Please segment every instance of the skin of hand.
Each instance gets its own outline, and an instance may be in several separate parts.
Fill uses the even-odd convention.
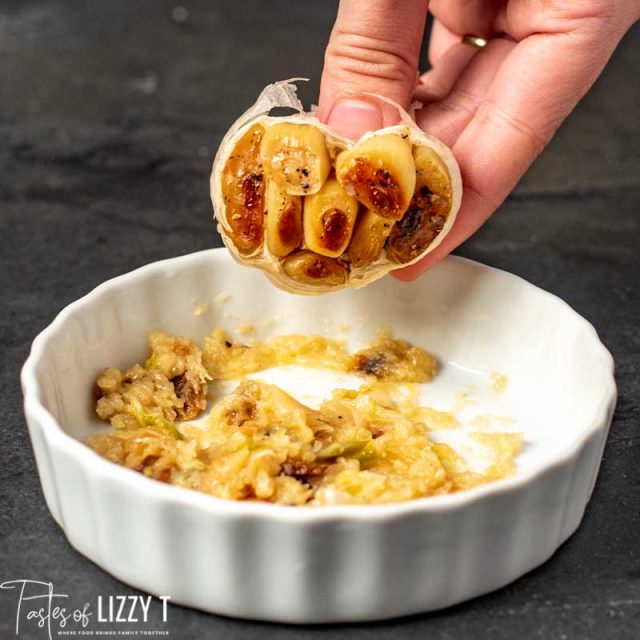
[[[565,119],[596,80],[624,34],[640,17],[639,0],[413,0],[341,0],[326,52],[318,110],[319,117],[343,135],[357,140],[363,133],[396,123],[398,113],[365,97],[368,92],[392,99],[406,109],[414,99],[425,105],[415,113],[419,127],[449,144],[460,166],[465,192],[454,227],[439,247],[418,263],[392,273],[401,280],[413,280],[474,233],[504,200]],[[419,53],[428,10],[435,16],[429,47],[430,72],[418,76]],[[484,49],[460,42],[465,33],[489,39]]]

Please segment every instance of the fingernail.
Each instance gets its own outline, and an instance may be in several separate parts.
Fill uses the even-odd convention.
[[[338,134],[356,140],[369,131],[380,129],[383,124],[383,117],[381,111],[374,105],[368,102],[354,99],[345,99],[336,103],[329,115],[327,122]]]

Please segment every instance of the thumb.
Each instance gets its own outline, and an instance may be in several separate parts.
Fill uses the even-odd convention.
[[[343,135],[356,140],[366,132],[397,123],[398,112],[391,106],[367,97],[366,93],[375,93],[398,102],[403,108],[407,108],[416,85],[419,58],[429,0],[341,0],[336,20],[326,51],[319,98],[318,117]]]

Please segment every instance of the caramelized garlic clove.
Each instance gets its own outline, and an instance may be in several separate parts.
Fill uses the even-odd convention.
[[[348,248],[348,258],[353,267],[358,268],[365,267],[374,262],[379,258],[383,251],[385,242],[391,231],[393,226],[393,221],[378,215],[368,209],[360,214]]]
[[[446,214],[450,211],[452,203],[452,190],[451,181],[447,169],[440,158],[433,149],[423,145],[416,145],[413,154],[416,167],[416,194],[422,187],[427,186],[430,192],[438,196],[438,201],[437,205],[440,213]]]
[[[394,224],[386,244],[386,253],[388,258],[397,263],[407,264],[422,254],[442,230],[446,221],[446,216],[438,213],[433,201],[433,195],[425,185],[416,193],[408,210],[402,219]]]
[[[301,245],[303,236],[302,221],[302,197],[288,195],[277,183],[271,180],[267,184],[265,198],[265,230],[266,244],[270,253],[278,257],[285,257]]]
[[[286,275],[298,283],[314,286],[320,285],[327,286],[340,286],[346,283],[348,275],[347,267],[341,262],[333,258],[319,255],[311,251],[304,250],[290,256],[281,263]]]
[[[452,206],[452,196],[451,183],[447,170],[435,152],[428,147],[417,145],[413,153],[416,165],[416,191],[409,207],[403,218],[395,224],[388,239],[386,248],[388,257],[396,263],[405,264],[412,261],[425,251],[443,229]]]
[[[259,155],[260,147],[265,129],[260,125],[255,125],[249,129],[236,145],[232,154],[227,160],[222,173],[222,195],[225,206],[226,221],[229,228],[228,234],[239,251],[243,253],[252,253],[263,243],[263,214],[264,180],[263,170]]]
[[[331,169],[331,163],[323,132],[309,124],[278,123],[267,128],[262,142],[260,155],[267,178],[276,181],[287,194],[300,196],[317,193],[324,183]]]
[[[358,202],[355,197],[349,195],[335,178],[329,178],[317,194],[307,196],[304,200],[304,236],[305,246],[316,253],[325,256],[337,258],[346,250],[352,234],[358,212]]]
[[[357,144],[352,149],[341,152],[336,159],[336,177],[348,193],[353,193],[368,209],[382,217],[396,220],[400,219],[407,209],[415,189],[416,171],[410,145],[401,135],[388,133],[370,137]]]

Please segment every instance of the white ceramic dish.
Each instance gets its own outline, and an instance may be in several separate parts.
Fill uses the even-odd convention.
[[[50,511],[76,549],[122,581],[150,593],[170,595],[173,602],[231,616],[301,623],[373,620],[438,609],[499,588],[545,561],[577,529],[593,488],[616,398],[611,356],[598,339],[593,327],[557,298],[512,275],[459,258],[448,258],[419,280],[407,285],[387,278],[361,290],[350,290],[319,298],[295,297],[271,287],[260,272],[240,267],[222,250],[213,250],[153,264],[110,281],[65,309],[35,341],[22,373],[26,415],[45,498]],[[214,326],[236,327],[240,322],[252,322],[262,334],[293,332],[324,333],[348,322],[344,335],[353,344],[370,339],[379,325],[391,325],[395,333],[431,350],[444,363],[440,377],[425,393],[430,405],[448,407],[455,391],[472,389],[467,411],[509,413],[526,436],[515,476],[466,492],[390,505],[301,508],[224,501],[157,482],[101,459],[80,441],[100,427],[92,413],[92,382],[102,366],[124,366],[145,355],[146,333],[154,327],[200,339]],[[509,390],[497,399],[485,391],[491,371],[509,374]],[[292,371],[277,374],[292,387],[297,386]],[[315,385],[306,381],[304,393]]]

